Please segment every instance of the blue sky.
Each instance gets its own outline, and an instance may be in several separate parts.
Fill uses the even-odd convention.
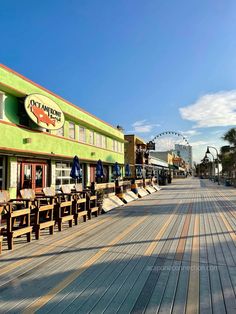
[[[236,0],[206,0],[171,0],[55,0],[13,1],[1,0],[0,21],[1,37],[0,62],[110,123],[114,125],[122,125],[126,132],[132,132],[148,140],[157,134],[167,130],[180,131],[188,137],[189,141],[194,147],[194,160],[198,161],[204,154],[207,145],[219,146],[224,144],[219,139],[225,131],[236,124]]]

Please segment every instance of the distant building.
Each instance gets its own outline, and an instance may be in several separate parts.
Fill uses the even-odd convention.
[[[144,170],[146,164],[147,166],[148,164],[148,159],[149,155],[147,151],[147,147],[146,142],[142,139],[133,134],[129,134],[131,135],[125,135],[125,148],[124,150],[125,164],[129,164],[130,166],[132,177],[137,177],[137,171],[140,167]]]
[[[155,156],[155,152],[150,152],[148,149],[147,144],[144,140],[133,134],[129,135],[125,135],[125,164],[129,164],[131,170],[131,174],[133,178],[150,178],[154,176],[158,178],[158,173],[163,170],[169,170],[168,160],[171,164],[171,158],[167,159],[165,158],[158,158],[158,156]]]
[[[180,157],[184,159],[184,161],[188,164],[191,169],[193,165],[192,162],[192,146],[188,145],[185,145],[175,144],[175,154]]]

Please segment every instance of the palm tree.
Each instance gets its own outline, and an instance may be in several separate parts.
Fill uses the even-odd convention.
[[[226,132],[222,138],[223,140],[227,141],[227,142],[235,147],[236,147],[236,128],[232,128]]]
[[[221,147],[221,153],[220,157],[222,162],[222,167],[223,173],[227,174],[228,177],[232,177],[233,173],[235,176],[236,164],[236,128],[232,128],[226,132],[222,138],[224,140],[228,142],[228,143],[233,146],[225,146]]]

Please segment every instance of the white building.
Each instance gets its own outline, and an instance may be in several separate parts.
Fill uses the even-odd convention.
[[[192,168],[193,164],[192,163],[192,146],[188,145],[185,145],[175,144],[175,154],[180,157],[184,159],[186,163],[188,163],[190,168]]]

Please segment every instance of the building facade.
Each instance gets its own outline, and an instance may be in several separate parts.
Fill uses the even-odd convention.
[[[124,164],[124,134],[116,128],[101,120],[19,74],[0,64],[0,189],[8,189],[12,197],[17,197],[21,188],[32,188],[39,192],[43,187],[52,186],[58,188],[64,184],[73,184],[74,182],[70,175],[73,157],[77,155],[79,157],[83,172],[83,185],[88,185],[95,180],[96,163],[100,158],[104,166],[104,182],[112,181],[113,166],[116,161],[122,168]]]
[[[125,163],[130,165],[131,173],[132,177],[135,178],[145,177],[146,175],[146,169],[148,165],[149,154],[147,150],[147,146],[145,141],[137,136],[132,134],[133,135],[125,135]]]
[[[193,164],[192,166],[192,146],[188,145],[185,145],[175,144],[175,154],[176,152],[177,156],[182,157],[189,166],[189,168],[192,168]]]

